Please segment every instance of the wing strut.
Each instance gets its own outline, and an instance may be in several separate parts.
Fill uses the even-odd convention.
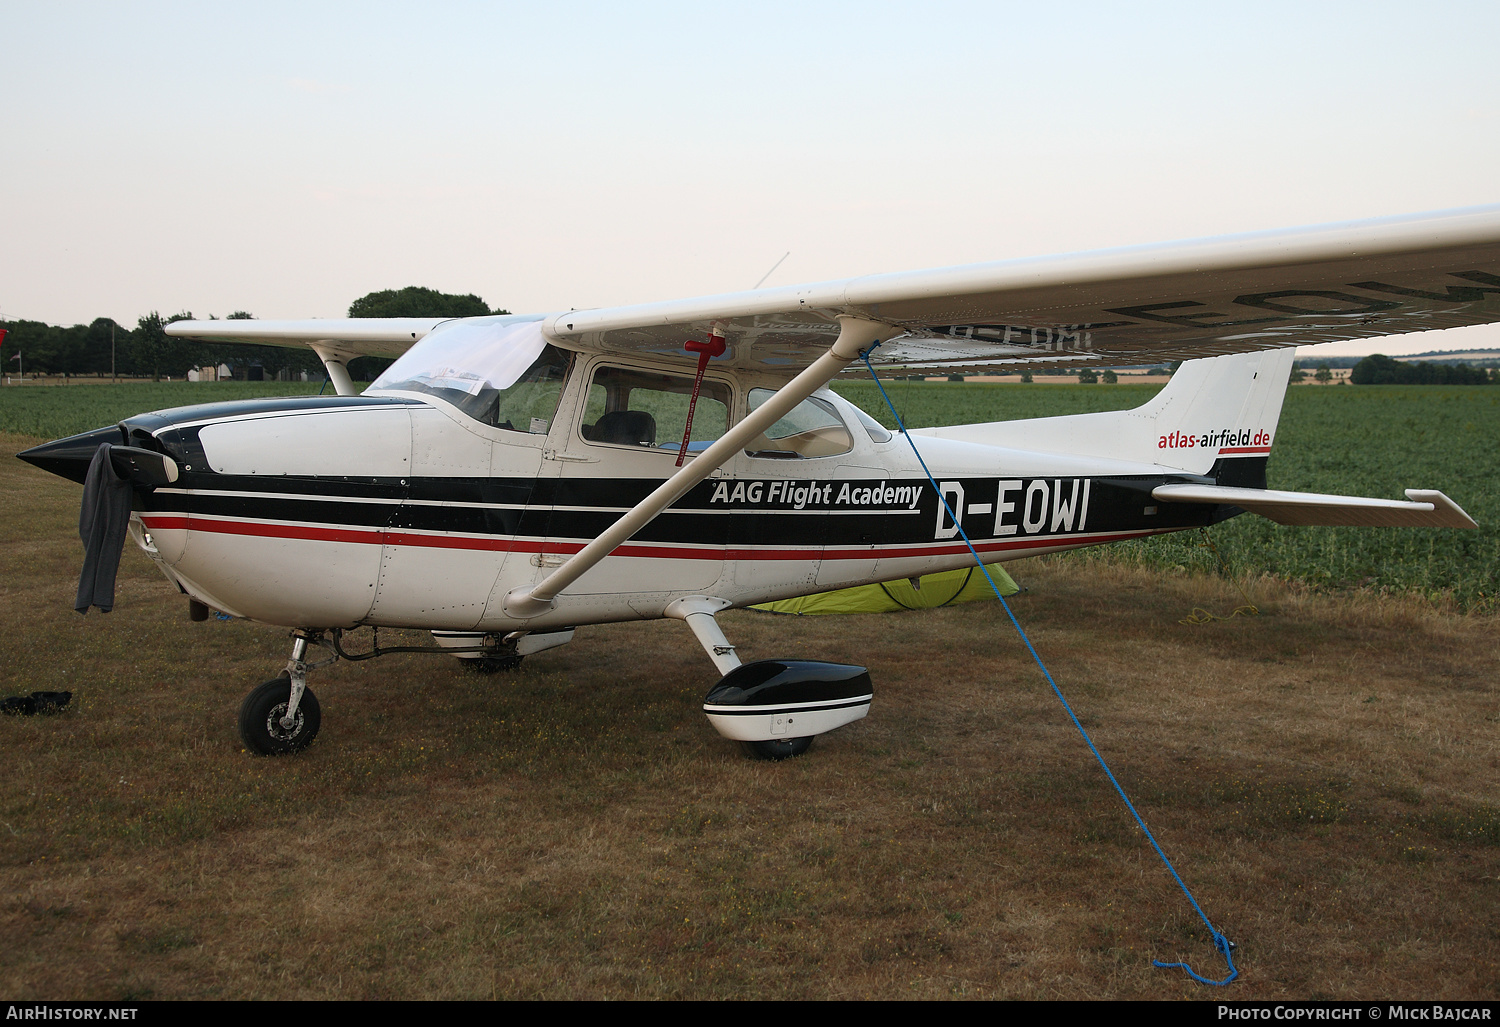
[[[330,381],[339,397],[357,395],[358,391],[354,386],[347,368],[349,356],[325,343],[308,343],[323,362]]]
[[[511,590],[501,606],[507,615],[521,619],[532,618],[552,609],[557,595],[649,523],[655,517],[814,392],[825,385],[858,357],[860,350],[901,333],[901,329],[882,323],[840,314],[841,329],[837,340],[827,351],[761,405],[619,519],[615,523],[536,586]]]

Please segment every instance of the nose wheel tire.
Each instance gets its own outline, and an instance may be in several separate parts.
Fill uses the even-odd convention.
[[[799,756],[807,752],[813,742],[814,735],[793,738],[757,741],[741,743],[746,755],[756,760],[779,761]]]
[[[238,725],[240,737],[249,751],[261,755],[279,755],[297,753],[307,748],[315,738],[320,726],[320,706],[311,689],[304,689],[293,726],[285,729],[280,722],[290,703],[291,682],[285,675],[259,685],[247,695],[241,706]]]

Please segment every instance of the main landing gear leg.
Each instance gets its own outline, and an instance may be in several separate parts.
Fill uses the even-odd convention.
[[[735,646],[729,643],[716,621],[715,616],[732,605],[726,600],[705,596],[689,596],[674,601],[664,611],[667,616],[685,621],[716,667],[721,675],[726,675],[743,665],[735,651]]]
[[[332,644],[318,631],[299,631],[294,633],[293,652],[282,674],[252,690],[242,703],[239,719],[239,735],[249,751],[262,755],[278,755],[300,752],[312,743],[320,726],[320,709],[316,696],[306,685],[307,671],[334,663],[338,658],[336,652],[323,659],[309,662],[306,658],[310,644],[332,650]]]
[[[688,595],[669,604],[663,613],[686,622],[723,676],[705,697],[704,712],[720,735],[739,742],[749,757],[766,760],[782,760],[804,754],[816,736],[866,716],[874,693],[868,673],[864,667],[810,661],[762,660],[743,665],[718,625],[714,617],[732,604],[720,598]]]

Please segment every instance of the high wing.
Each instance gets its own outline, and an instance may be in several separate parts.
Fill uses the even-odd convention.
[[[236,319],[200,321],[188,320],[173,322],[165,326],[166,334],[209,341],[293,347],[322,343],[348,354],[351,359],[358,356],[397,357],[448,318],[349,318],[286,320]]]
[[[564,348],[682,358],[682,341],[718,330],[730,348],[718,362],[788,374],[806,366],[838,336],[840,315],[886,324],[905,331],[871,356],[874,363],[932,373],[979,373],[1023,368],[1132,365],[1500,321],[1500,205],[1481,208],[1093,252],[891,274],[687,300],[570,312],[547,319],[546,333]]]
[[[209,341],[292,347],[309,346],[322,359],[338,394],[351,395],[356,392],[347,370],[348,361],[361,356],[398,357],[439,325],[456,319],[446,318],[348,318],[340,319],[265,320],[258,319],[188,320],[173,322],[164,327],[168,335]],[[507,321],[502,316],[477,320]]]
[[[1486,207],[1190,241],[891,274],[674,301],[574,311],[544,317],[547,338],[562,348],[692,362],[682,343],[718,332],[729,347],[714,363],[791,376],[810,364],[838,338],[841,316],[879,323],[898,330],[871,358],[891,371],[978,373],[1028,368],[1136,365],[1500,321],[1500,205]],[[447,318],[182,321],[167,326],[168,334],[212,340],[310,347],[342,364],[359,355],[397,357]],[[541,315],[512,315],[467,321],[543,320]]]

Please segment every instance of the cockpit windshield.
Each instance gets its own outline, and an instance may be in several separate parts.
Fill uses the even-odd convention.
[[[475,419],[503,429],[546,435],[555,416],[570,355],[546,343],[539,320],[520,322],[459,322],[436,330],[412,347],[365,391],[372,396],[390,392],[419,392],[439,397]]]

